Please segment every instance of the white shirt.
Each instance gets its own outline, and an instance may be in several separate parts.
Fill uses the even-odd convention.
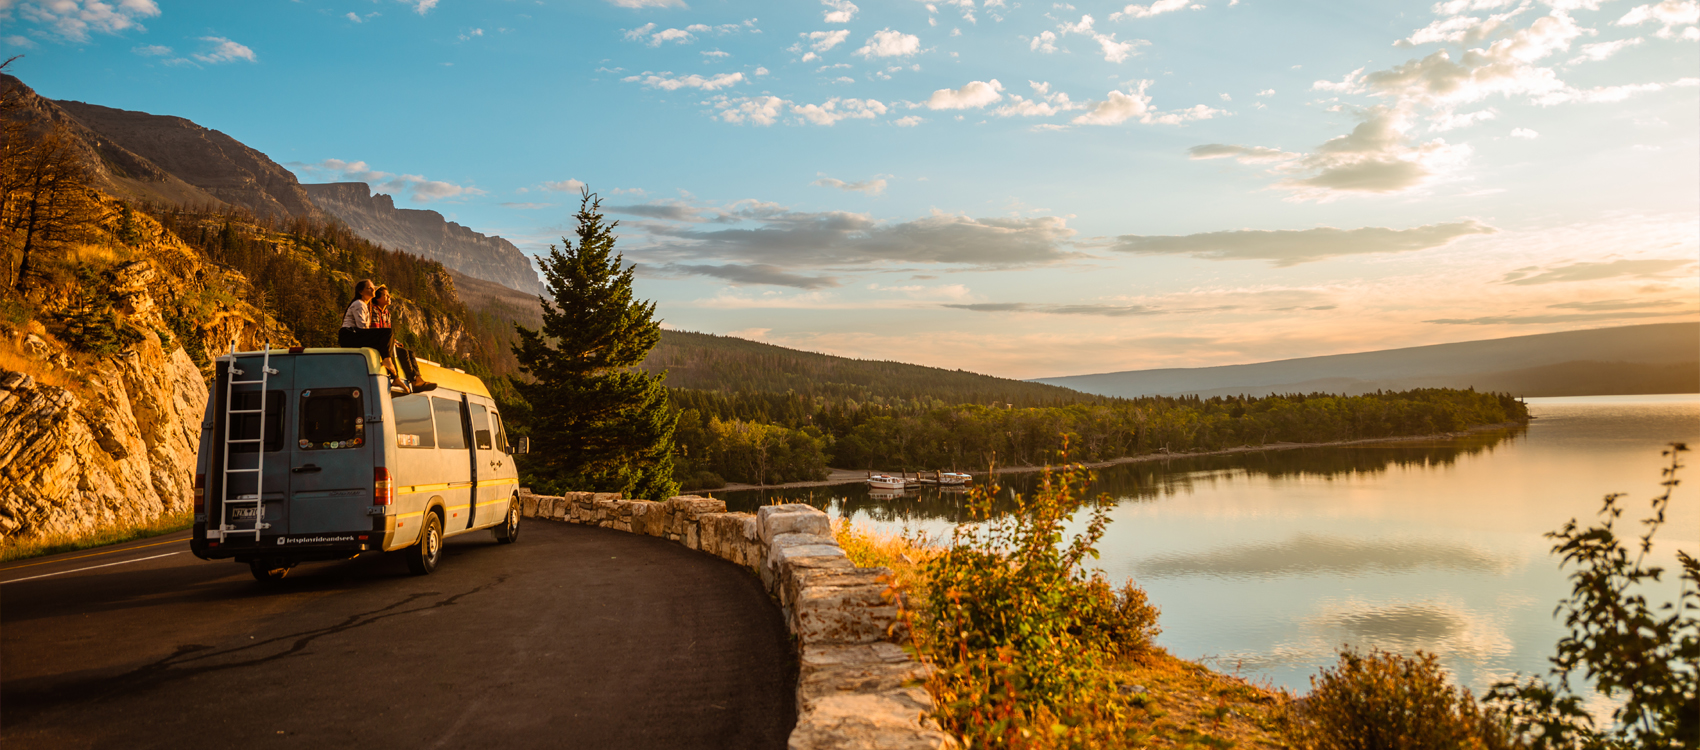
[[[360,299],[355,299],[346,310],[341,326],[345,328],[351,328],[364,329],[369,327],[369,315],[367,303]]]

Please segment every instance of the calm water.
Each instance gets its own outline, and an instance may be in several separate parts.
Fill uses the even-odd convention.
[[[1479,691],[1513,672],[1542,672],[1562,629],[1551,611],[1570,588],[1543,535],[1575,516],[1591,521],[1607,492],[1625,492],[1635,519],[1659,489],[1662,445],[1683,440],[1700,449],[1700,395],[1529,399],[1536,420],[1525,430],[1453,440],[1278,451],[1125,465],[1101,471],[1097,489],[1119,499],[1101,546],[1101,568],[1114,579],[1135,578],[1163,610],[1160,643],[1184,658],[1211,658],[1218,667],[1299,690],[1308,689],[1308,677],[1334,662],[1334,649],[1341,644],[1436,653],[1461,682]],[[831,512],[885,529],[906,529],[943,537],[960,517],[959,496],[934,491],[912,492],[894,500],[871,497],[866,487],[848,486],[779,492],[718,493],[736,511],[780,499],[808,501]],[[1693,553],[1700,544],[1700,464],[1679,488],[1657,557],[1673,569],[1676,545]],[[1027,489],[1034,475],[1011,475],[1003,483]]]

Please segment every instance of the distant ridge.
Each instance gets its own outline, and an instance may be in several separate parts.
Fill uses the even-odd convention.
[[[1323,392],[1353,394],[1424,387],[1477,388],[1527,397],[1700,392],[1700,322],[1677,322],[1585,330],[1218,367],[1158,369],[1044,378],[1035,381],[1101,395],[1124,397],[1167,395],[1217,396]]]
[[[477,278],[495,282],[531,295],[543,294],[544,288],[529,258],[512,243],[500,237],[485,235],[447,219],[437,211],[397,208],[389,195],[372,193],[366,182],[300,184],[315,204],[347,225],[363,238],[386,247],[403,249],[440,262],[452,269]]]
[[[363,238],[388,248],[425,257],[470,276],[499,283],[529,294],[539,294],[543,288],[528,257],[505,238],[481,234],[427,210],[396,209],[388,196],[372,196],[364,182],[303,186],[291,171],[260,152],[217,130],[206,128],[184,118],[117,109],[89,103],[45,99],[14,76],[0,74],[0,89],[22,88],[25,107],[17,116],[40,128],[59,123],[71,130],[101,190],[125,200],[195,208],[238,207],[269,219],[339,219]]]

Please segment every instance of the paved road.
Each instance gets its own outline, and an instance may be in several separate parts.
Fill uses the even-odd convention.
[[[259,586],[242,564],[200,561],[188,553],[187,533],[0,566],[0,741],[7,749],[308,747],[509,748],[782,748],[795,719],[796,661],[780,614],[752,575],[733,565],[659,539],[556,523],[527,522],[516,545],[496,545],[485,532],[449,540],[441,566],[429,577],[410,577],[402,560],[377,556],[343,562],[303,564],[275,589]]]

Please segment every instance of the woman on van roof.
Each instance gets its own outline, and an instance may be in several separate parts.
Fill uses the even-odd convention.
[[[412,366],[404,377],[401,369],[396,366],[396,354],[391,329],[388,325],[388,287],[376,287],[370,279],[362,279],[355,286],[356,297],[346,309],[338,337],[338,346],[350,348],[372,348],[379,352],[385,366],[391,375],[392,387],[402,393],[428,391],[435,388],[434,384],[426,383],[419,374],[410,352],[406,354],[406,360]],[[385,293],[381,312],[374,303],[380,289]],[[380,315],[385,327],[379,327],[372,325],[375,314]]]

